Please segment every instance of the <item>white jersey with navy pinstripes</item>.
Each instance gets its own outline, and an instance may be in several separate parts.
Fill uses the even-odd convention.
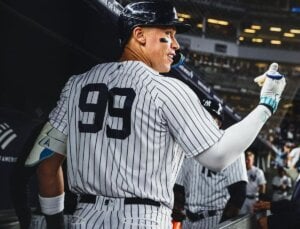
[[[50,123],[56,128],[68,136],[67,147],[68,179],[73,192],[115,197],[135,197],[148,198],[163,203],[169,207],[173,206],[173,188],[184,154],[179,151],[175,151],[173,147],[182,147],[187,157],[195,156],[211,146],[222,136],[223,132],[219,130],[209,113],[205,110],[192,90],[179,80],[163,76],[140,61],[124,61],[97,65],[89,71],[81,75],[71,77],[62,91],[60,99],[56,107],[50,114]]]
[[[245,162],[245,157],[243,153],[239,158],[226,168],[220,172],[216,173],[211,171],[203,166],[198,162],[192,158],[188,158],[184,160],[183,164],[177,179],[176,183],[183,185],[185,187],[186,203],[186,208],[190,211],[195,213],[199,212],[203,210],[223,210],[230,196],[227,190],[227,187],[237,182],[242,181],[247,181],[247,172]]]

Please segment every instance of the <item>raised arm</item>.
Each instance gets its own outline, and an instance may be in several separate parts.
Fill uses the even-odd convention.
[[[276,111],[282,93],[286,83],[284,76],[273,70],[271,71],[267,71],[264,75],[264,80],[260,95],[260,103],[251,113],[242,120],[234,125],[225,130],[224,135],[220,138],[218,142],[208,149],[194,158],[206,167],[212,170],[219,171],[223,169],[236,160],[238,156],[248,148],[255,139],[261,129],[270,116]]]

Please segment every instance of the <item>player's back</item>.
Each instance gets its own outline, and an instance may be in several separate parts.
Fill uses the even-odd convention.
[[[60,110],[66,109],[62,113],[66,114],[66,128],[65,132],[68,136],[68,170],[69,180],[72,190],[82,193],[118,197],[125,197],[138,196],[151,199],[170,204],[172,187],[171,182],[174,178],[169,171],[173,171],[174,163],[178,164],[183,157],[174,157],[173,148],[174,143],[160,109],[164,101],[163,97],[175,92],[173,88],[168,88],[175,80],[164,77],[141,62],[133,61],[125,61],[98,65],[85,74],[71,78],[65,87],[64,92],[61,98],[66,97],[66,107],[56,108],[51,115],[53,121],[59,114]],[[158,96],[158,91],[164,91],[165,95]]]

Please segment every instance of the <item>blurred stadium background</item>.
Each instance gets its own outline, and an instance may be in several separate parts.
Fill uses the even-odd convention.
[[[183,78],[205,96],[212,97],[223,103],[226,111],[227,126],[244,117],[257,105],[260,90],[252,79],[266,71],[270,63],[278,61],[281,73],[287,76],[287,86],[278,111],[271,118],[251,147],[257,154],[257,164],[268,174],[274,154],[274,148],[280,148],[288,141],[298,146],[300,142],[300,92],[299,88],[300,72],[300,0],[173,0],[172,3],[176,6],[180,20],[192,24],[192,30],[186,34],[178,35],[178,40],[185,55],[185,64],[170,73]],[[0,42],[0,107],[21,111],[36,119],[46,116],[58,99],[61,88],[71,75],[81,73],[98,63],[117,60],[120,54],[120,49],[117,37],[117,16],[123,5],[133,1],[123,0],[26,0],[0,0],[0,27],[1,31]],[[0,209],[4,212],[13,208],[7,196],[9,190],[4,188],[0,194]]]

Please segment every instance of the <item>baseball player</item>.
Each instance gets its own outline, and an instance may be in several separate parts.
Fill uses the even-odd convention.
[[[242,154],[240,157],[225,169],[217,173],[210,170],[203,166],[192,158],[185,159],[176,182],[178,185],[182,185],[184,187],[185,197],[185,208],[186,220],[183,221],[183,228],[208,229],[216,228],[222,217],[222,222],[232,217],[237,216],[246,196],[247,173],[246,170],[245,159]],[[217,123],[220,128],[223,120],[223,110],[221,104],[213,100],[207,99],[203,99],[202,102],[203,106],[209,111]]]
[[[286,171],[285,168],[281,167],[278,167],[277,169],[277,173],[272,179],[272,191],[273,189],[272,196],[272,201],[277,201],[283,199],[290,199],[289,191],[291,190],[292,186],[292,180],[290,176],[288,176]]]
[[[248,180],[246,195],[246,198],[240,211],[240,215],[241,214],[253,213],[253,204],[257,201],[259,200],[259,196],[265,194],[266,190],[266,180],[264,174],[264,172],[259,168],[255,166],[254,165],[254,161],[255,157],[253,152],[247,150],[246,155],[246,164]]]
[[[120,61],[97,65],[87,72],[70,78],[61,93],[60,100],[49,116],[49,121],[41,132],[27,160],[27,166],[42,160],[38,169],[39,191],[39,200],[49,228],[63,228],[62,216],[64,193],[61,165],[63,160],[67,157],[68,177],[71,190],[81,195],[71,228],[151,228],[164,229],[171,228],[171,211],[173,204],[173,187],[184,156],[193,157],[209,169],[219,171],[237,159],[240,155],[253,141],[264,124],[275,111],[285,85],[285,78],[276,71],[271,74],[266,74],[259,105],[242,121],[224,131],[219,129],[210,115],[202,106],[196,95],[187,85],[176,79],[159,74],[169,72],[179,45],[174,34],[187,31],[191,26],[178,21],[176,10],[168,1],[147,1],[128,4],[121,13],[119,20],[120,24],[120,35],[123,51]],[[184,153],[176,154],[175,147],[181,147]]]

